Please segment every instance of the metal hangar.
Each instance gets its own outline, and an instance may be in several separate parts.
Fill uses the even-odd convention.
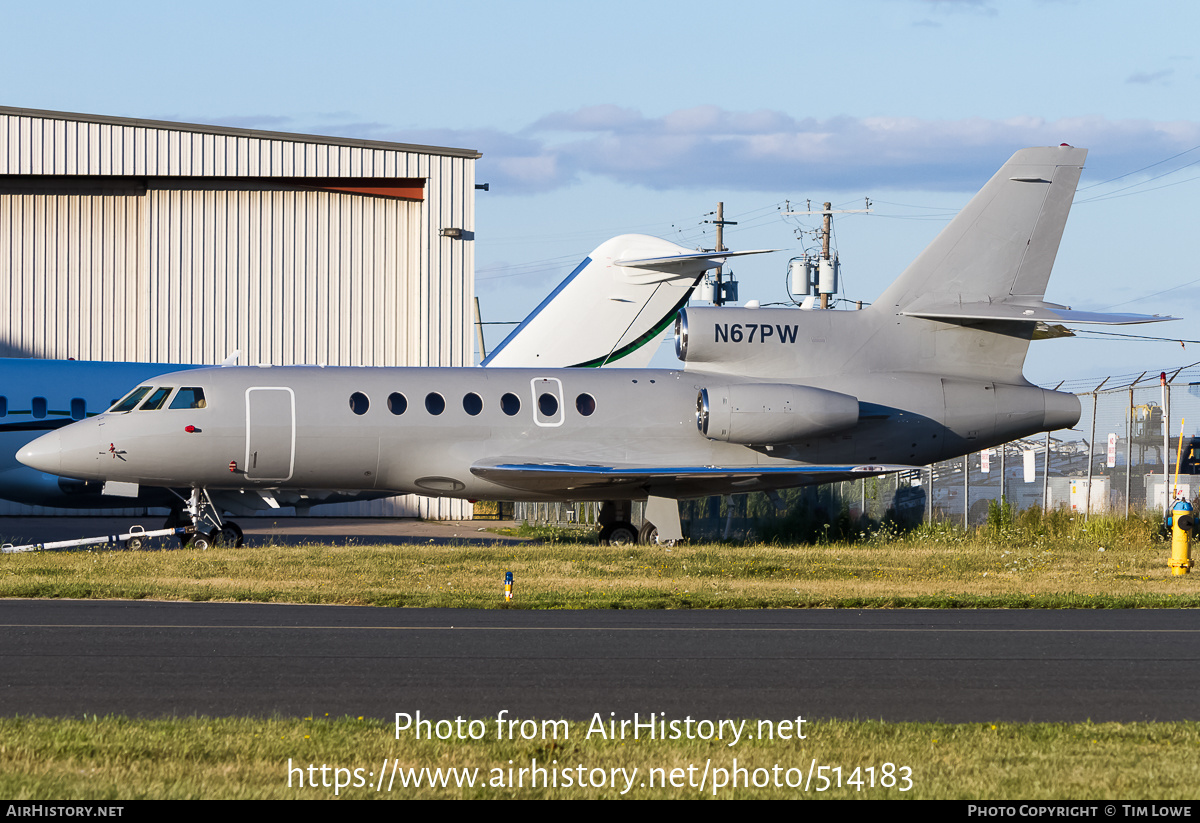
[[[175,363],[216,363],[238,349],[243,363],[391,366],[468,366],[474,363],[472,328],[475,162],[481,155],[473,150],[15,108],[0,109],[0,356]],[[343,507],[342,513],[463,518],[470,509],[456,501],[398,498]]]

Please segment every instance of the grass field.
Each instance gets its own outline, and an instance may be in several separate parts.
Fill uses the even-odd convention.
[[[1168,545],[1157,537],[1156,520],[1082,520],[1022,517],[1013,522],[967,531],[942,524],[905,533],[880,531],[853,540],[800,545],[730,544],[616,547],[570,542],[571,533],[552,532],[544,542],[489,547],[421,545],[320,545],[146,552],[98,551],[0,556],[0,596],[251,601],[421,607],[514,608],[964,608],[1152,608],[1200,606],[1200,574],[1172,577],[1167,567]],[[514,573],[516,597],[511,605],[503,599],[504,576]]]
[[[416,740],[409,732],[397,738],[393,723],[360,718],[133,720],[118,718],[54,720],[0,718],[0,795],[11,800],[249,799],[570,798],[742,798],[1036,800],[1193,800],[1200,752],[1200,723],[1078,724],[931,724],[828,721],[806,723],[803,740],[744,740],[731,747],[729,739],[662,741],[603,740],[581,722],[557,727],[558,737],[511,741]]]

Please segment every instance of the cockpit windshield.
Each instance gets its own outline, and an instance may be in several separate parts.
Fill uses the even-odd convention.
[[[168,397],[173,390],[173,387],[161,387],[155,389],[148,399],[141,405],[139,410],[156,410],[162,407]]]
[[[174,387],[159,387],[143,386],[136,389],[111,407],[108,411],[112,413],[128,412],[136,408],[140,411],[157,410],[164,408],[175,409],[203,409],[207,407],[204,392],[201,387],[182,387],[176,393]],[[170,398],[169,407],[165,402]]]
[[[113,413],[122,412],[128,412],[136,406],[146,394],[150,392],[152,387],[148,386],[144,386],[136,389],[121,400],[114,404],[108,411]]]

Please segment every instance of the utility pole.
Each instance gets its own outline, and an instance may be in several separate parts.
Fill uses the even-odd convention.
[[[484,339],[480,309],[479,299],[476,295],[474,298],[474,308],[476,332],[477,341],[480,354],[480,363],[487,358],[487,353]]]
[[[822,252],[822,262],[831,261],[830,252],[830,248],[832,228],[832,206],[831,202],[824,202],[823,207]],[[820,293],[821,309],[828,309],[829,305],[829,294],[823,291]]]
[[[712,222],[716,227],[716,246],[715,251],[722,252],[727,250],[723,243],[723,226],[728,225],[737,225],[737,221],[725,221],[723,217],[723,200],[717,204],[715,220],[704,222]],[[716,284],[713,303],[717,306],[723,305],[724,301],[722,286],[722,266],[717,266],[715,280]]]
[[[831,256],[832,214],[870,213],[871,202],[868,198],[865,202],[866,208],[859,210],[833,210],[831,202],[824,202],[822,211],[816,212],[810,210],[803,212],[784,212],[785,215],[822,215],[821,244],[822,248],[821,257],[818,265],[819,279],[818,292],[820,296],[820,309],[828,309],[830,296],[837,291],[837,262]]]

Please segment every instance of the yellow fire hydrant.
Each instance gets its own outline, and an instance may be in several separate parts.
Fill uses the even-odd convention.
[[[1194,562],[1190,559],[1190,534],[1194,526],[1194,520],[1192,506],[1185,500],[1179,500],[1172,507],[1171,525],[1172,539],[1172,551],[1169,566],[1173,575],[1180,576],[1188,574]]]

